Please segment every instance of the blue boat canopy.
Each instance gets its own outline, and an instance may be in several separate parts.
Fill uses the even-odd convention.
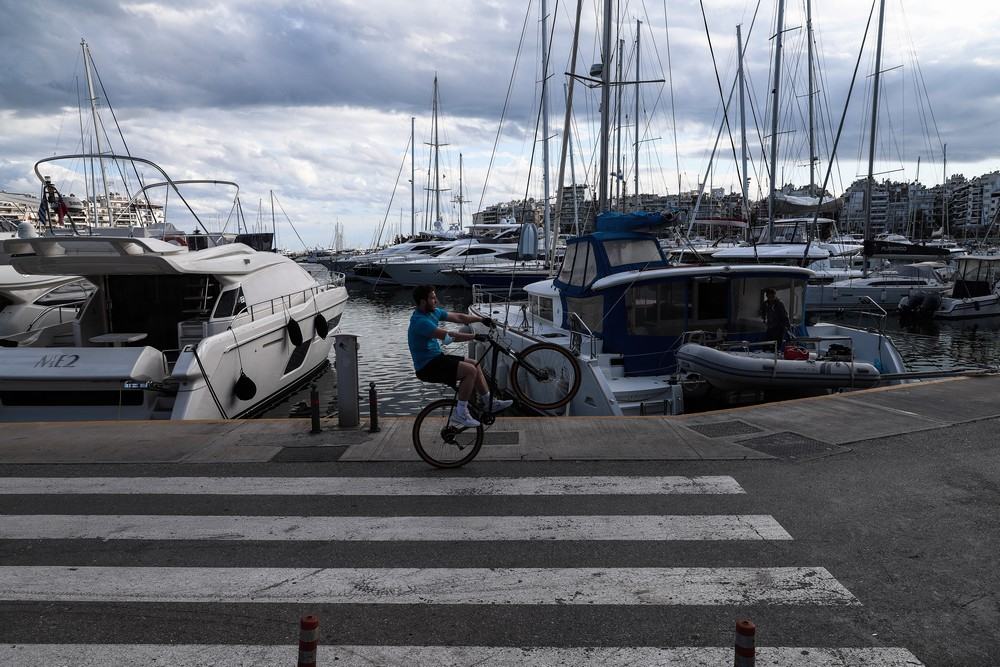
[[[638,211],[630,213],[602,212],[596,216],[595,230],[599,232],[626,232],[653,231],[660,227],[676,223],[679,218],[679,209],[669,208],[663,211],[657,212]]]

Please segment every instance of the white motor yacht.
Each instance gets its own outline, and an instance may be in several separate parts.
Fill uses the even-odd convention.
[[[0,421],[44,421],[190,419],[228,419],[256,416],[328,366],[328,356],[348,298],[341,274],[334,280],[312,275],[284,254],[256,250],[243,243],[220,244],[212,238],[203,250],[151,237],[129,227],[107,227],[100,233],[26,234],[0,241],[0,252],[9,257],[10,270],[40,285],[85,279],[94,287],[81,300],[46,314],[48,326],[13,326],[23,330],[6,336],[8,346],[0,347]],[[71,159],[129,160],[161,172],[166,186],[179,193],[177,185],[153,162],[129,156],[71,156],[42,159],[34,169],[46,189],[45,203],[55,205],[61,196],[38,168],[46,161]],[[198,216],[181,195],[190,215]]]
[[[290,259],[279,254],[255,251],[242,244],[226,244],[194,252],[153,238],[99,237],[43,237],[3,242],[15,270],[37,276],[82,275],[96,286],[67,327],[46,329],[24,346],[0,348],[0,421],[54,421],[152,419],[225,419],[254,416],[324,367],[347,300],[343,283],[323,284]]]
[[[886,312],[895,310],[902,299],[916,292],[944,294],[952,285],[938,270],[942,265],[938,262],[926,261],[893,266],[861,276],[824,283],[811,284],[806,293],[806,310],[810,312],[854,311],[869,311],[874,305]]]
[[[900,316],[921,319],[943,319],[950,320],[969,319],[1000,316],[1000,255],[966,255],[957,258],[957,267],[951,288],[944,292],[915,292],[899,300]]]

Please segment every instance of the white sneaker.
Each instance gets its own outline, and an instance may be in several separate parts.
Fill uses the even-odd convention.
[[[480,426],[480,422],[475,419],[469,414],[462,415],[455,412],[450,418],[450,423],[460,426],[474,428]]]
[[[501,412],[506,409],[513,405],[513,400],[508,400],[492,399],[490,406],[486,406],[490,412],[495,414]]]

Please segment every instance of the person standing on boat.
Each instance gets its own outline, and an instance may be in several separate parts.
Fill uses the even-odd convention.
[[[787,331],[790,326],[790,320],[786,309],[783,303],[778,297],[774,288],[769,287],[764,290],[765,300],[761,309],[761,316],[766,328],[764,341],[773,341],[775,345],[775,350],[781,352]]]
[[[408,331],[408,345],[417,378],[425,382],[440,383],[457,386],[457,408],[450,420],[465,427],[477,427],[481,424],[468,412],[468,403],[474,389],[478,390],[487,409],[495,414],[513,405],[511,400],[490,399],[488,383],[476,360],[454,355],[445,354],[440,347],[440,343],[463,342],[486,339],[486,335],[451,331],[439,326],[442,321],[464,324],[481,322],[489,327],[492,323],[490,318],[452,312],[439,308],[435,288],[429,285],[422,285],[414,288],[412,294],[416,307],[411,316]]]

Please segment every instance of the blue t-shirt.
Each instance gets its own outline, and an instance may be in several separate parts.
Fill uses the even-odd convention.
[[[441,308],[437,308],[429,313],[422,312],[416,308],[411,316],[408,331],[408,344],[415,370],[418,371],[433,359],[443,353],[438,339],[431,334],[439,327],[439,322],[447,317],[448,312]]]

